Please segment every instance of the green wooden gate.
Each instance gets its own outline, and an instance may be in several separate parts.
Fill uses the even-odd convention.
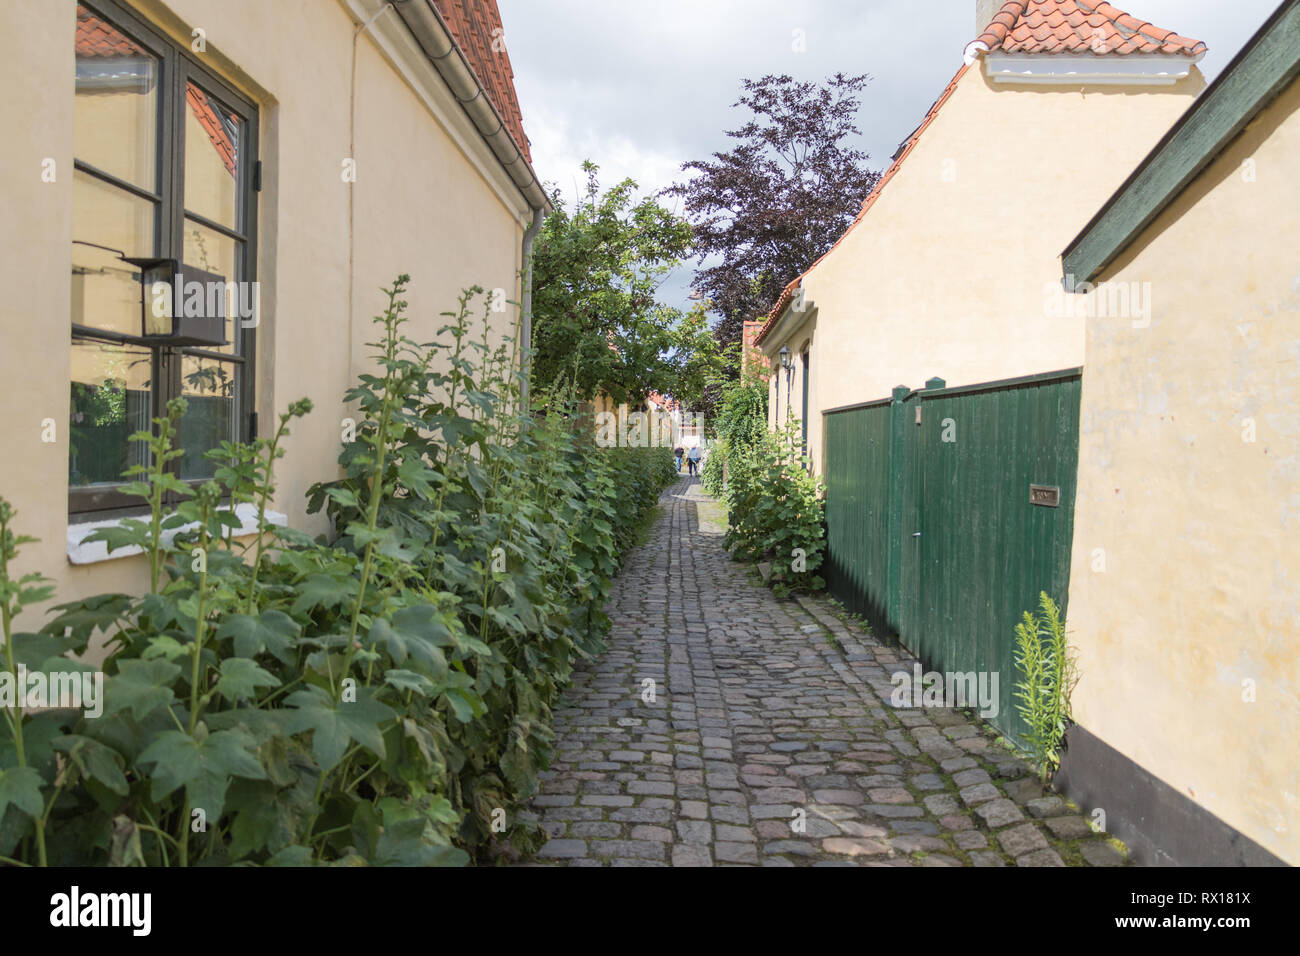
[[[1035,608],[1042,589],[1066,607],[1077,463],[1080,375],[1078,369],[950,389],[934,378],[917,392],[901,386],[887,399],[825,413],[828,549],[826,576],[831,592],[870,621],[877,633],[894,635],[932,671],[999,673],[999,708],[993,723],[1015,736],[1023,729],[1014,708],[1014,627],[1023,611]]]

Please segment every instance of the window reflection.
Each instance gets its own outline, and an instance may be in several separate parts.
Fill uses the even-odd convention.
[[[159,67],[157,58],[83,6],[77,7],[75,107],[74,112],[74,154],[78,159],[152,192],[157,190],[157,82]]]
[[[203,356],[185,355],[182,364],[182,393],[187,402],[187,410],[179,426],[180,446],[186,450],[180,461],[181,479],[210,478],[215,472],[216,464],[202,458],[205,451],[235,438],[237,368],[234,364]]]
[[[74,338],[71,353],[71,392],[69,481],[72,486],[119,483],[128,466],[146,463],[147,453],[142,443],[128,441],[130,434],[150,428],[150,401],[151,357],[147,349]]]
[[[243,122],[238,117],[191,81],[187,86],[187,106],[184,204],[186,209],[233,229],[239,228],[243,224],[236,222],[237,202],[238,164]]]

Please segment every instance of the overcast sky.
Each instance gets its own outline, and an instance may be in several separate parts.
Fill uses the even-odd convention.
[[[569,197],[583,180],[579,164],[588,157],[600,165],[603,186],[630,175],[646,191],[659,189],[680,178],[680,164],[731,147],[725,131],[740,126],[748,112],[733,108],[742,78],[787,73],[800,80],[821,80],[837,72],[870,74],[858,122],[873,167],[883,168],[900,142],[914,129],[961,64],[964,46],[977,35],[974,0],[561,0],[498,0],[535,168],[542,180],[557,183]],[[1211,81],[1279,4],[1276,0],[1117,0],[1117,7],[1159,26],[1205,42],[1209,49],[1199,67]],[[660,299],[671,304],[684,305],[693,265],[664,285]],[[795,30],[802,31],[806,51],[795,52]]]

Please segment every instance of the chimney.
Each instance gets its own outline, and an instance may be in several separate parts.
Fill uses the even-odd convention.
[[[998,13],[1005,4],[1005,0],[976,0],[976,23],[974,37],[980,36],[992,21],[994,16]]]

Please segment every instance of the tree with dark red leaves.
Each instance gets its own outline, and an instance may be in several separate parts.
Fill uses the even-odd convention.
[[[826,252],[848,227],[880,175],[867,167],[868,154],[845,144],[846,138],[860,134],[856,121],[860,93],[870,77],[836,74],[823,84],[796,81],[785,75],[742,80],[743,92],[735,107],[745,106],[753,115],[742,128],[725,133],[738,142],[730,151],[714,153],[712,161],[691,161],[681,167],[693,177],[663,190],[666,195],[680,197],[695,229],[695,251],[701,266],[709,259],[722,261],[696,272],[695,283],[721,318],[713,332],[723,347],[740,340],[743,320],[754,318],[771,308],[785,285]]]

